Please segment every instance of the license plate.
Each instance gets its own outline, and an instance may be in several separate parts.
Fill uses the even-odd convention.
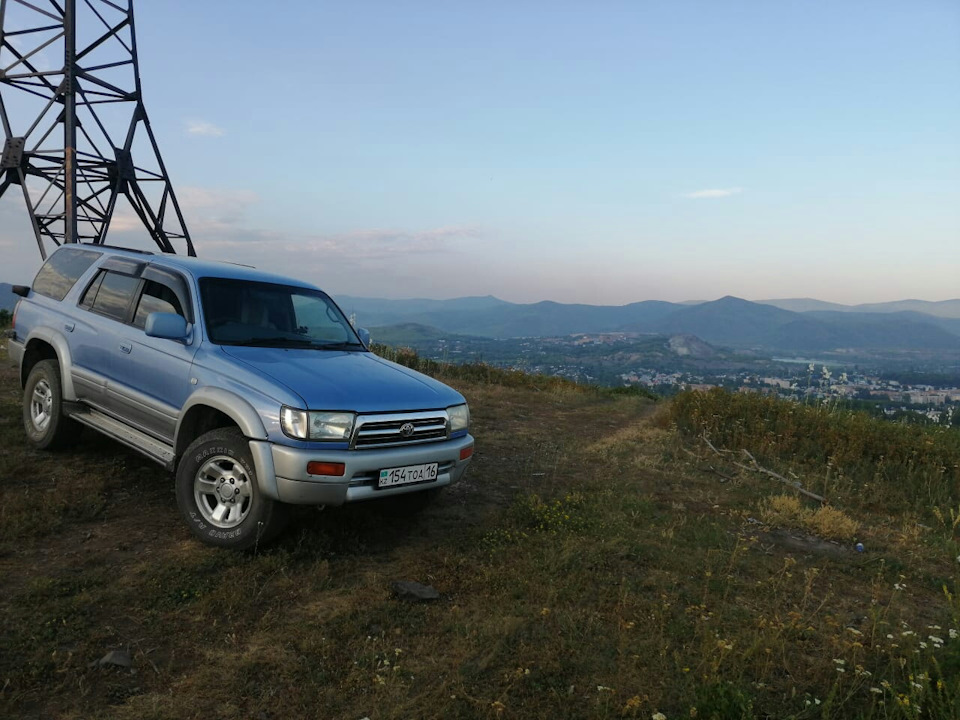
[[[380,488],[436,480],[438,473],[438,463],[429,463],[381,470],[379,475],[378,484]]]

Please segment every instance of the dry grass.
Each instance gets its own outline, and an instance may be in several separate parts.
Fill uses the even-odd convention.
[[[12,375],[0,376],[0,500],[6,528],[0,540],[0,716],[23,718],[541,718],[682,718],[951,718],[960,715],[960,641],[951,639],[960,619],[957,525],[946,508],[930,527],[917,526],[913,512],[878,513],[837,504],[850,517],[795,508],[801,518],[820,516],[819,532],[846,532],[843,520],[856,518],[867,553],[785,545],[747,519],[757,507],[788,508],[780,486],[741,473],[726,481],[689,453],[675,431],[649,420],[654,406],[642,398],[595,393],[579,387],[504,385],[479,379],[452,379],[471,401],[478,452],[466,479],[417,521],[388,522],[367,507],[298,511],[291,529],[276,546],[251,555],[225,553],[195,544],[178,518],[169,477],[116,446],[87,437],[76,452],[54,457],[24,450]],[[391,597],[390,582],[399,578],[431,583],[443,596],[433,605],[404,604]],[[88,664],[115,647],[131,651],[134,670],[89,668]]]
[[[843,511],[828,505],[812,509],[805,507],[798,497],[790,495],[776,495],[766,499],[761,503],[760,510],[761,518],[770,524],[784,527],[804,529],[822,538],[841,541],[850,542],[856,539],[859,523],[848,516]]]

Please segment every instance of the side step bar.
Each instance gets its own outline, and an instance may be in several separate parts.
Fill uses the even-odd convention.
[[[169,470],[173,470],[175,457],[175,453],[172,447],[153,437],[124,423],[94,409],[65,403],[65,412],[70,418],[90,427],[107,436],[141,453],[150,459],[162,465]]]

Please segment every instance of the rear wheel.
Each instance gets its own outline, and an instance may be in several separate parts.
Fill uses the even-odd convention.
[[[281,531],[285,523],[285,506],[264,496],[260,491],[248,442],[237,428],[221,428],[204,434],[190,445],[182,457],[177,469],[176,486],[177,500],[181,513],[196,536],[207,544],[232,549],[246,549],[269,542]]]
[[[23,422],[28,441],[37,449],[52,450],[60,449],[71,445],[76,439],[79,432],[79,426],[63,414],[62,388],[60,366],[57,360],[43,360],[35,364],[28,377],[24,390],[22,409]]]

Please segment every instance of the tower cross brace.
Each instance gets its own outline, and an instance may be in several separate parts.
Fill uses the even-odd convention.
[[[48,247],[77,242],[104,244],[120,197],[124,198],[151,238],[163,253],[196,253],[142,101],[132,0],[0,0],[0,123],[5,134],[0,164],[0,197],[19,185],[25,202],[41,257],[46,259]]]

